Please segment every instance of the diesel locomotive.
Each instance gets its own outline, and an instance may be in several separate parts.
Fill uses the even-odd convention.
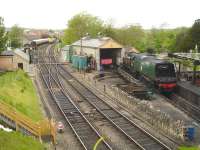
[[[162,92],[166,93],[165,92],[169,93],[173,92],[176,86],[176,77],[175,68],[174,64],[169,62],[165,60],[158,59],[156,56],[148,54],[142,54],[144,53],[139,54],[135,53],[130,53],[124,58],[123,59],[123,67],[126,69],[128,69],[128,71],[134,74],[136,78],[140,79],[142,78],[143,79],[149,83],[153,84],[154,87],[159,89],[161,93]]]

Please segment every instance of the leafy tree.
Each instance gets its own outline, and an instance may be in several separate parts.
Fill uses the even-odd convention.
[[[182,28],[181,32],[178,33],[177,36],[175,44],[177,50],[180,51],[189,52],[190,49],[194,49],[197,44],[199,52],[200,50],[200,19],[196,20],[192,27],[188,29],[184,28]]]
[[[158,53],[165,51],[169,51],[171,52],[175,51],[176,40],[176,36],[179,30],[180,29],[156,29],[154,28],[152,29],[147,33],[145,45],[147,49],[149,48],[153,48]]]
[[[4,26],[4,20],[1,16],[0,19],[0,51],[1,53],[4,49],[5,51],[7,40],[7,35],[6,30]]]
[[[146,52],[147,50],[147,53],[152,54],[156,53],[155,52],[154,49],[150,48],[147,48]]]
[[[200,19],[198,19],[198,21],[197,19],[190,30],[190,33],[189,33],[191,37],[191,43],[190,44],[192,45],[190,45],[193,50],[197,44],[198,48],[199,53],[200,51]]]
[[[93,37],[97,36],[99,32],[102,32],[103,26],[103,21],[99,19],[99,18],[86,13],[82,13],[75,15],[73,18],[68,21],[68,27],[65,31],[64,35],[63,40],[65,44],[70,44],[79,39],[87,34],[88,34],[92,37]]]
[[[68,27],[65,31],[62,40],[64,44],[70,44],[84,36],[88,33],[92,37],[96,37],[100,33],[104,36],[108,36],[125,46],[131,46],[137,49],[142,52],[146,51],[153,48],[155,53],[159,53],[165,51],[169,52],[182,51],[186,52],[191,49],[195,49],[194,48],[197,43],[200,52],[200,20],[197,20],[191,28],[181,28],[169,29],[159,28],[153,28],[149,30],[144,30],[141,26],[137,25],[127,25],[119,28],[115,28],[112,22],[105,23],[97,17],[91,15],[86,13],[79,13],[72,18],[68,22]]]
[[[192,39],[189,33],[189,29],[185,28],[181,28],[180,30],[179,28],[179,31],[176,36],[175,45],[175,47],[176,51],[183,52],[188,52],[189,49],[191,49],[191,45],[190,47],[192,41],[191,41]]]
[[[23,34],[23,29],[16,25],[14,25],[11,29],[9,33],[8,32],[8,37],[10,41],[12,49],[13,48],[18,48],[22,46]]]
[[[117,41],[125,46],[132,46],[138,49],[144,49],[144,43],[145,35],[144,30],[140,27],[142,26],[128,25],[130,26],[125,26],[121,28],[117,29],[116,29],[115,33],[116,31],[114,39],[118,40]]]
[[[115,39],[116,37],[116,30],[113,26],[112,23],[108,23],[110,24],[104,24],[102,32],[103,36],[111,37],[111,38]]]

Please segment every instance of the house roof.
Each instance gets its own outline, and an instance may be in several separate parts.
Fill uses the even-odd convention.
[[[110,38],[109,37],[95,38],[91,38],[86,37],[82,38],[82,46],[85,47],[100,48],[116,48],[114,47],[118,48],[122,48],[122,46]],[[76,46],[81,46],[81,40],[79,40],[75,42],[71,45]],[[112,41],[112,45],[111,43]]]
[[[20,49],[16,49],[15,51],[14,49],[14,53],[22,58],[27,61],[29,61],[29,56]]]
[[[23,49],[17,49],[13,50],[6,50],[2,52],[0,56],[13,56],[17,55],[21,57],[23,59],[27,61],[29,61],[30,58],[29,58],[28,54],[25,53],[21,50]]]
[[[62,49],[62,50],[67,51],[70,49],[70,45],[65,45]]]
[[[6,50],[1,52],[1,56],[14,56],[16,54],[11,50]]]
[[[139,53],[139,51],[134,47],[126,47],[124,48],[126,52],[130,52]]]

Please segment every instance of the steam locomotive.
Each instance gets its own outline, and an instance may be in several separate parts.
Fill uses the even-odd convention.
[[[168,62],[168,61],[156,58],[156,56],[148,54],[140,53],[142,54],[132,53],[128,53],[126,57],[124,58],[123,59],[123,67],[128,70],[135,75],[135,77],[140,79],[142,78],[149,83],[151,83],[154,87],[159,89],[161,91],[159,92],[169,93],[173,92],[176,86],[176,78],[175,67],[173,63]]]

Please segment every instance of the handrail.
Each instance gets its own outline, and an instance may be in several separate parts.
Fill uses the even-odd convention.
[[[49,135],[53,137],[53,142],[55,142],[55,132],[56,132],[55,128],[55,124],[53,120],[51,120],[45,119],[41,121],[36,123],[31,120],[30,118],[19,112],[15,110],[15,108],[2,101],[0,101],[0,115],[4,115],[7,118],[15,122],[16,128],[17,131],[19,127],[21,127],[25,129],[35,136],[40,138],[38,139],[41,139],[42,136]]]

